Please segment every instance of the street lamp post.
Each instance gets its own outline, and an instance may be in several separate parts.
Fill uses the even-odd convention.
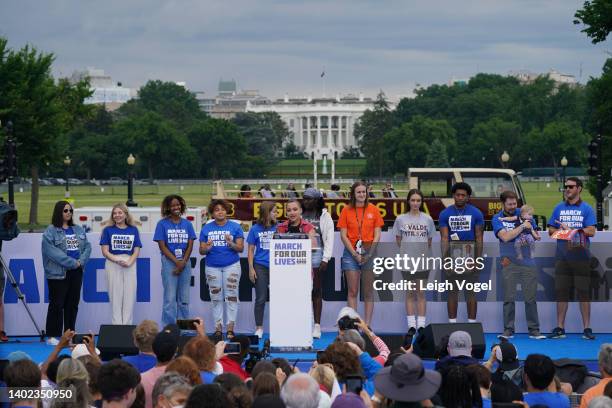
[[[131,152],[127,159],[128,169],[128,199],[126,203],[127,207],[136,207],[137,205],[133,198],[133,183],[134,175],[133,170],[136,160]]]
[[[565,155],[560,161],[560,163],[562,167],[562,185],[561,183],[562,189],[561,188],[562,195],[562,199],[566,198],[565,197],[564,195],[565,187],[566,171],[566,168],[568,164],[568,160]]]
[[[501,160],[502,162],[503,168],[507,168],[508,163],[510,159],[510,155],[506,152],[508,151],[504,151],[501,156]]]
[[[66,156],[63,161],[63,162],[65,166],[65,198],[68,199],[70,198],[69,181],[69,168],[71,164],[71,160],[69,156]]]

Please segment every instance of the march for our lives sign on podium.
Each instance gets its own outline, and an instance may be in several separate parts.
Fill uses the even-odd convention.
[[[271,347],[284,350],[303,350],[312,348],[312,312],[311,299],[312,281],[311,258],[311,242],[308,236],[304,234],[276,234],[271,242],[270,255],[270,337]]]

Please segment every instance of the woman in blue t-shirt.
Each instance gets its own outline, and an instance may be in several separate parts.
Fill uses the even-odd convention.
[[[258,219],[255,224],[251,228],[247,237],[248,249],[249,278],[255,286],[256,297],[254,311],[256,330],[254,334],[261,338],[263,335],[263,320],[269,285],[269,246],[273,235],[276,230],[277,216],[276,204],[274,202],[266,201],[261,203]]]
[[[115,204],[112,209],[110,219],[105,222],[106,226],[102,232],[100,242],[102,253],[106,259],[105,268],[112,314],[112,325],[131,325],[133,320],[133,310],[136,299],[136,262],[142,246],[138,230],[128,209],[124,204]]]
[[[45,276],[48,288],[49,302],[46,323],[46,332],[49,337],[47,343],[54,346],[60,342],[56,339],[69,329],[75,331],[75,327],[83,275],[83,269],[89,258],[91,251],[91,246],[87,239],[84,229],[73,222],[73,207],[68,201],[58,201],[55,205],[52,217],[52,224],[47,227],[42,238],[42,253]]]
[[[187,208],[185,200],[179,195],[170,195],[165,197],[161,205],[161,213],[163,218],[157,224],[153,239],[158,243],[161,252],[163,296],[162,321],[164,325],[176,324],[177,317],[181,319],[189,319],[189,288],[191,277],[191,267],[189,259],[193,248],[193,242],[196,238],[192,223],[182,217]]]
[[[234,336],[234,327],[238,311],[238,297],[241,272],[239,253],[243,252],[244,237],[240,224],[227,218],[227,213],[232,209],[227,201],[215,199],[211,201],[208,210],[213,219],[202,228],[200,235],[200,254],[206,255],[206,277],[213,309],[213,317],[215,321],[215,331],[214,336],[215,340],[221,340],[224,320],[224,304],[227,304],[227,338],[231,340]]]

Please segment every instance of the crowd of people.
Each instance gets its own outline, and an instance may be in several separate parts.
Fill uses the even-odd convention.
[[[160,330],[154,321],[144,320],[134,329],[133,340],[140,353],[102,362],[92,337],[85,336],[82,344],[73,345],[74,330],[66,330],[45,361],[38,365],[23,351],[12,352],[0,379],[1,406],[24,407],[60,408],[119,407],[169,408],[173,407],[230,408],[283,407],[291,408],[362,407],[372,408],[393,407],[444,407],[448,408],[487,407],[574,407],[587,408],[612,407],[612,344],[602,344],[598,356],[599,376],[579,377],[559,371],[557,362],[543,354],[529,354],[521,364],[516,347],[507,340],[493,346],[488,361],[481,362],[472,356],[472,340],[468,332],[456,331],[443,338],[437,346],[435,369],[428,369],[410,347],[392,350],[374,333],[354,310],[347,307],[338,315],[338,333],[336,339],[316,356],[316,360],[300,369],[283,358],[265,358],[250,366],[245,364],[251,346],[249,337],[238,335],[233,340],[241,345],[238,351],[228,351],[226,342],[207,337],[202,319],[196,319],[195,332],[187,334],[172,323]],[[43,389],[45,393],[9,394],[9,390],[25,389]],[[341,322],[348,317],[357,329],[347,329]],[[366,341],[372,342],[377,350],[371,354],[366,351]]]

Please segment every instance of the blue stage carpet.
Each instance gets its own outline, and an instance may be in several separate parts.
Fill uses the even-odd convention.
[[[543,353],[554,359],[563,358],[569,358],[584,361],[592,371],[597,371],[597,357],[601,343],[612,343],[612,333],[606,334],[597,334],[597,339],[593,341],[583,340],[580,334],[568,334],[567,339],[547,340],[535,340],[529,339],[527,334],[518,334],[511,342],[516,345],[521,360],[525,359],[528,354],[535,353]],[[18,350],[28,353],[34,361],[39,362],[44,361],[53,348],[33,337],[12,338],[8,343],[0,343],[0,359],[4,359],[10,352]],[[293,363],[299,360],[297,364],[300,369],[307,370],[316,358],[316,350],[323,349],[334,340],[336,333],[328,332],[323,334],[322,338],[314,341],[314,352],[290,353],[273,353],[271,357],[282,357]],[[487,345],[487,353],[484,360],[488,359],[491,346],[499,341],[494,334],[485,334]],[[426,361],[425,366],[433,367],[433,361]],[[267,338],[267,333],[263,338]]]

